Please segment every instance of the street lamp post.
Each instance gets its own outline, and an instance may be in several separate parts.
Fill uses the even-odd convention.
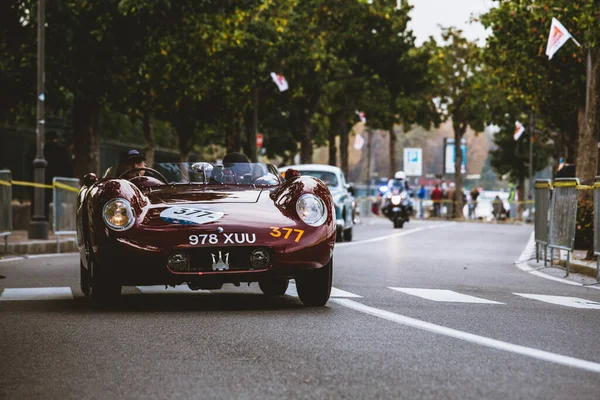
[[[36,155],[33,161],[34,175],[35,184],[45,184],[45,170],[47,163],[44,157],[44,153],[43,149],[45,132],[44,107],[45,95],[44,69],[45,51],[45,0],[38,0],[38,29],[37,58],[37,118],[36,141]],[[33,239],[48,239],[48,222],[45,215],[44,187],[34,187],[34,212],[28,230],[28,238]]]

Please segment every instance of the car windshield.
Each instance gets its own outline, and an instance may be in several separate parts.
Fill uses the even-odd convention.
[[[280,184],[282,180],[277,172],[276,167],[270,164],[256,163],[228,163],[222,164],[207,162],[196,162],[192,163],[155,163],[152,169],[136,169],[131,166],[118,165],[109,168],[104,176],[110,178],[118,178],[131,179],[140,175],[149,176],[160,179],[164,177],[169,184],[185,184],[189,183],[208,184],[222,184],[264,186],[272,186]]]
[[[339,185],[337,177],[334,172],[324,171],[299,171],[301,175],[306,176],[312,176],[317,178],[324,182],[328,187],[336,187]]]

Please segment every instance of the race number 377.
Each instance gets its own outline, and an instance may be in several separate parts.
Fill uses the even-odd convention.
[[[271,230],[270,235],[273,237],[278,238],[283,236],[283,239],[288,239],[292,238],[295,242],[299,242],[301,238],[304,233],[304,230],[298,229],[286,228],[274,227],[270,227]]]

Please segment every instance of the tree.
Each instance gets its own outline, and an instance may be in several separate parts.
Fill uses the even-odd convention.
[[[597,155],[595,149],[598,126],[599,67],[598,44],[600,1],[547,0],[541,3],[532,0],[502,1],[481,18],[484,25],[493,31],[488,40],[486,61],[501,84],[497,88],[506,94],[510,102],[520,101],[525,106],[521,112],[535,111],[539,126],[558,132],[559,136],[554,138],[557,145],[554,157],[577,158],[577,174],[584,182],[589,183],[596,173]],[[578,49],[572,40],[567,42],[549,62],[544,53],[553,16],[562,22],[584,47]],[[588,51],[593,65],[591,79],[590,104],[587,121],[585,117],[585,60]]]
[[[470,127],[476,131],[483,131],[488,115],[485,73],[482,56],[482,50],[474,43],[470,42],[463,37],[461,31],[453,28],[443,28],[442,33],[442,42],[439,47],[433,38],[425,45],[431,50],[430,66],[436,72],[438,77],[437,86],[439,90],[439,105],[443,120],[452,120],[456,150],[455,170],[454,179],[456,187],[455,191],[456,213],[456,218],[462,218],[462,160],[461,141],[468,127]]]

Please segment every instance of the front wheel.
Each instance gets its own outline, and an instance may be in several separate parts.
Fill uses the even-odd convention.
[[[401,217],[397,216],[394,219],[394,227],[395,229],[399,229],[403,228],[404,221]]]
[[[321,307],[326,304],[330,296],[332,284],[333,264],[333,258],[325,265],[318,269],[306,272],[302,276],[296,277],[296,283],[298,295],[303,304],[310,307]]]
[[[91,255],[88,263],[89,267],[87,270],[87,281],[88,283],[86,296],[90,299],[93,304],[100,306],[112,305],[117,302],[121,294],[121,285],[113,279],[111,279],[111,274],[101,266],[99,264]]]
[[[347,242],[348,242],[352,241],[353,237],[353,227],[346,229],[343,233],[343,240]]]
[[[259,281],[259,286],[264,295],[269,296],[280,296],[284,295],[287,290],[289,283],[289,279],[281,278],[279,279],[272,279]]]

